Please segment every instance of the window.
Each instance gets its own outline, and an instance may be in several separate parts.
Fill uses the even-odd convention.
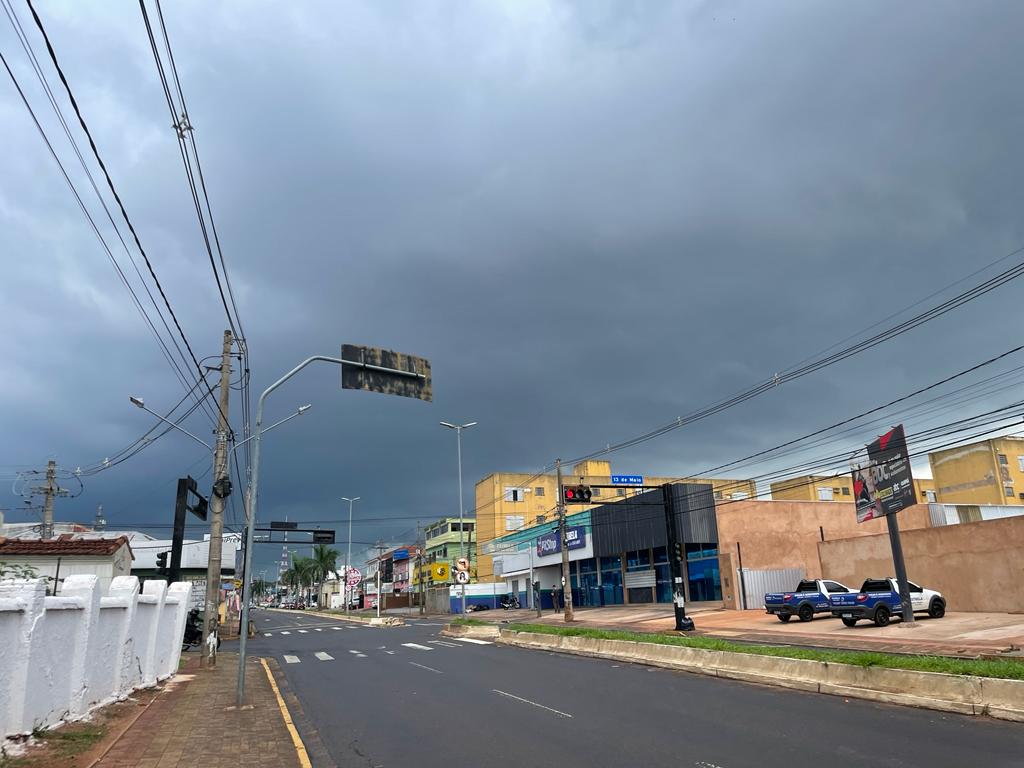
[[[506,487],[504,491],[504,500],[511,502],[519,502],[524,500],[524,493],[522,488]]]
[[[543,486],[539,486],[534,489],[535,496],[540,497],[545,496],[545,489]]]
[[[546,514],[538,514],[536,517],[536,523],[538,524],[542,524],[546,522]]]
[[[851,491],[849,487],[842,487],[842,495],[846,496],[850,496],[851,495]]]
[[[843,489],[839,487],[833,487],[832,490],[834,495],[841,495]]]
[[[815,581],[801,581],[798,585],[796,591],[797,593],[810,592],[817,592],[818,588]]]
[[[602,489],[594,487],[592,487],[592,496],[597,497],[601,495],[601,491]]]
[[[826,487],[820,487],[817,489],[818,501],[829,501],[833,500],[833,489]]]
[[[1024,456],[1018,456],[1018,466],[1020,471],[1024,472]]]
[[[926,490],[925,492],[926,500],[930,503],[936,503],[937,499],[935,491],[931,490]]]
[[[505,518],[505,531],[515,531],[523,527],[524,523],[524,516],[520,515],[507,515]]]
[[[619,497],[625,497],[627,491],[623,488],[617,488],[616,491],[616,495]]]
[[[736,500],[742,500],[748,498],[748,493],[740,491],[736,491],[731,494],[731,499]]]
[[[1007,485],[1003,487],[1007,498],[1013,498],[1015,495],[1014,489],[1012,485]]]
[[[920,586],[908,581],[908,591],[911,593],[920,593],[924,590]]]
[[[714,490],[714,497],[716,500],[720,500],[723,498],[723,494],[720,490],[716,490],[715,492]]]
[[[1008,464],[1008,457],[1004,454],[997,454],[999,464],[1004,466]]]
[[[824,584],[826,588],[829,592],[841,593],[842,592],[848,592],[848,589],[842,585],[836,582],[830,581],[825,581]]]

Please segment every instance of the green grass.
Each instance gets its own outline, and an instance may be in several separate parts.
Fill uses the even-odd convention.
[[[455,625],[472,626],[488,626],[492,623],[481,620],[468,618],[455,618],[450,623]],[[531,625],[521,625],[524,626],[533,626]]]
[[[564,636],[579,636],[597,639],[620,640],[687,647],[706,650],[721,651],[846,664],[865,667],[877,667],[1005,679],[1024,680],[1024,663],[1008,660],[959,659],[946,657],[897,655],[865,651],[852,651],[752,645],[708,637],[688,637],[596,629],[530,624],[509,624],[504,627],[510,630]]]

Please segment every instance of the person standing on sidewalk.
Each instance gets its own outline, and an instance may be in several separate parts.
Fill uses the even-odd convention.
[[[554,613],[558,613],[560,609],[559,606],[559,600],[558,589],[557,585],[553,585],[551,590],[551,594]]]

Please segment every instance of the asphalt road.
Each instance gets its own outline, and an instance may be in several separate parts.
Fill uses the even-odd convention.
[[[444,768],[658,766],[717,768],[820,766],[883,767],[1024,766],[1024,725],[785,690],[647,667],[440,637],[438,620],[427,620],[396,628],[375,628],[295,613],[257,611],[254,615],[261,635],[249,644],[253,654],[275,657],[319,738],[338,766]]]

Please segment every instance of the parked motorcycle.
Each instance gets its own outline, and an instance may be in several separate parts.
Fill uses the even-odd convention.
[[[518,596],[514,594],[503,596],[501,600],[501,606],[504,610],[519,609],[521,608],[520,602]]]
[[[182,650],[187,651],[195,647],[201,646],[203,642],[201,613],[198,608],[194,608],[189,611],[187,616],[182,645]],[[217,648],[219,651],[221,644],[221,640],[215,628],[214,632],[217,639]]]

